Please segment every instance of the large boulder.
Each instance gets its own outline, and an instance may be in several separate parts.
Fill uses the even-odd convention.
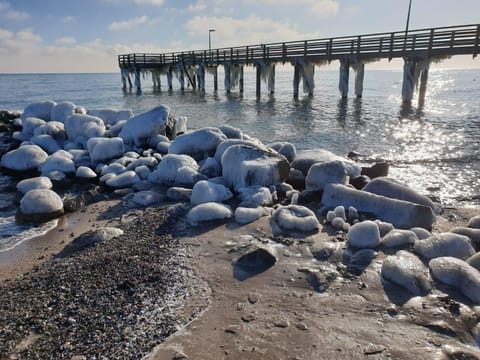
[[[361,166],[356,164],[350,160],[337,155],[327,150],[323,149],[311,149],[307,150],[303,150],[296,153],[295,159],[291,162],[291,167],[298,170],[302,172],[304,176],[307,176],[309,170],[312,165],[316,163],[322,163],[334,161],[340,161],[344,164],[346,171],[347,175],[354,178],[360,175],[362,170]]]
[[[350,246],[358,248],[374,248],[380,245],[381,241],[379,228],[377,223],[372,221],[368,221],[359,222],[353,225],[350,229],[348,233],[348,241]]]
[[[70,155],[62,150],[60,150],[49,156],[39,167],[40,172],[45,175],[53,171],[57,171],[61,172],[65,174],[70,173],[75,173],[76,169],[75,164],[71,157],[67,156]]]
[[[86,146],[86,141],[91,138],[96,137],[103,137],[105,133],[105,126],[103,122],[100,118],[88,115],[79,114],[75,114],[68,117],[65,121],[65,129],[69,140],[74,141],[83,145]]]
[[[118,110],[112,109],[89,109],[86,114],[98,117],[102,119],[106,125],[114,125],[123,120],[128,120],[133,117],[132,111],[127,109]]]
[[[306,233],[316,232],[320,228],[320,224],[313,211],[303,206],[297,205],[289,205],[287,206],[281,206],[274,210],[272,214],[271,221],[272,230],[275,235],[279,235],[283,233],[295,232]]]
[[[39,189],[51,189],[53,186],[51,180],[47,177],[41,176],[39,177],[31,178],[22,180],[18,182],[16,187],[19,192],[23,194],[25,194],[30,191],[32,190]]]
[[[91,138],[87,141],[87,147],[91,161],[94,162],[100,162],[108,160],[117,157],[121,156],[125,151],[123,139],[119,137],[109,138],[95,137]]]
[[[168,150],[169,154],[184,154],[192,156],[194,159],[199,160],[203,159],[209,156],[213,156],[219,144],[227,139],[225,135],[217,128],[207,127],[187,133],[177,137],[171,144]]]
[[[197,205],[190,209],[186,216],[187,220],[190,225],[195,226],[202,222],[206,222],[215,220],[228,219],[232,217],[233,213],[231,207],[227,205],[213,202],[210,202]]]
[[[53,191],[48,189],[36,189],[28,192],[23,196],[20,202],[20,207],[16,217],[17,222],[44,222],[58,217],[64,214],[63,202],[59,195]]]
[[[192,205],[197,205],[202,203],[213,202],[222,202],[227,200],[233,197],[232,192],[223,185],[203,180],[196,183],[193,188],[191,196],[191,201]]]
[[[472,245],[471,241],[468,237],[463,235],[446,232],[444,233],[438,234],[422,240],[415,241],[414,246],[414,251],[426,259],[430,260],[430,259],[438,257],[454,257],[462,259],[467,259],[476,253]]]
[[[50,118],[51,121],[55,121],[59,122],[64,123],[66,119],[67,118],[75,113],[76,105],[71,102],[65,101],[57,104],[52,108]]]
[[[44,163],[48,156],[46,152],[37,145],[25,145],[10,151],[3,156],[0,163],[2,167],[12,170],[20,171],[35,170]]]
[[[206,177],[198,172],[198,165],[194,159],[187,155],[167,154],[162,160],[155,169],[149,176],[148,181],[166,186],[174,186],[193,187],[196,182],[207,179]]]
[[[282,184],[288,177],[290,168],[288,161],[285,157],[275,152],[244,145],[233,145],[224,152],[221,162],[222,168],[222,176],[227,180],[228,184],[236,190],[245,187],[254,185],[267,186]]]
[[[34,117],[42,119],[46,121],[50,121],[51,112],[53,108],[56,104],[54,101],[46,101],[44,102],[38,102],[29,104],[24,110],[21,116],[22,122],[29,117]]]
[[[326,184],[334,183],[341,184],[347,184],[347,172],[345,166],[343,162],[338,160],[333,161],[324,162],[320,163],[316,163],[311,166],[306,177],[305,182],[305,187],[307,191],[323,191]]]

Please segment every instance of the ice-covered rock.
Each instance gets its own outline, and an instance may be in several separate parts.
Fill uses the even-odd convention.
[[[323,149],[311,149],[307,150],[298,151],[296,156],[291,165],[292,168],[299,170],[303,173],[306,177],[311,166],[315,163],[321,163],[335,161],[337,160],[342,162],[344,165],[348,176],[354,178],[360,175],[362,168],[350,160],[337,155],[327,150]]]
[[[168,136],[173,128],[174,124],[174,117],[170,114],[170,110],[166,105],[161,105],[149,111],[142,113],[131,118],[123,125],[123,127],[118,136],[122,138],[126,144],[142,147],[141,146],[148,144],[150,138],[159,134]]]
[[[247,224],[252,222],[255,221],[261,217],[266,215],[265,207],[259,206],[255,208],[251,208],[241,207],[240,206],[235,209],[234,216],[236,222],[241,225]]]
[[[149,177],[151,173],[151,170],[146,165],[142,165],[134,168],[134,170],[137,174],[141,180],[148,180]]]
[[[197,181],[206,180],[206,177],[198,172],[198,165],[194,159],[187,155],[167,154],[152,173],[150,174],[149,179],[152,183],[156,183],[168,186],[193,186]]]
[[[469,237],[472,241],[472,243],[477,250],[479,250],[480,248],[480,228],[462,227],[455,227],[450,230],[451,234],[452,233],[463,235]]]
[[[48,177],[40,176],[41,177],[37,177],[21,180],[21,181],[17,183],[16,187],[19,192],[25,195],[28,191],[38,189],[51,189],[53,185],[51,181]]]
[[[269,144],[269,147],[273,149],[286,158],[290,162],[291,162],[295,159],[296,155],[296,149],[295,145],[289,142],[274,142],[276,143]]]
[[[196,205],[209,202],[222,202],[228,200],[233,197],[232,192],[227,188],[225,186],[204,180],[203,180],[196,183],[193,188],[191,196],[191,201],[192,205]]]
[[[354,189],[340,184],[329,184],[325,186],[322,198],[322,205],[330,207],[335,207],[339,205],[346,207],[353,206],[360,212],[370,213],[374,215],[379,219],[392,223],[397,228],[402,228],[409,229],[413,227],[421,227],[430,229],[435,221],[435,216],[430,207],[400,200],[389,198],[371,193]]]
[[[382,245],[392,248],[395,247],[400,247],[404,246],[413,245],[418,239],[416,233],[410,230],[397,229],[393,229],[393,230],[386,234],[382,239]]]
[[[374,248],[380,245],[381,241],[380,236],[380,232],[378,226],[375,222],[367,220],[368,221],[359,222],[350,227],[348,234],[348,241],[350,246],[358,248]]]
[[[66,174],[69,173],[75,173],[76,169],[75,168],[75,164],[71,157],[67,156],[63,150],[60,150],[47,157],[47,158],[39,167],[40,172],[44,175],[50,172],[55,171],[59,171]],[[66,153],[70,156],[71,154]]]
[[[164,200],[166,198],[165,197],[157,192],[153,191],[141,191],[134,194],[133,195],[131,199],[135,204],[145,207],[147,207],[160,202]]]
[[[480,271],[480,252],[473,255],[466,260],[468,264],[475,268],[476,269]]]
[[[53,191],[48,189],[38,189],[27,192],[20,201],[19,215],[17,213],[17,221],[23,222],[26,221],[46,221],[63,215],[63,202],[59,195]]]
[[[233,214],[231,207],[227,205],[213,202],[208,202],[210,203],[205,203],[194,206],[193,208],[189,210],[186,217],[189,224],[194,226],[199,224],[203,222],[215,220],[225,219],[232,218]]]
[[[197,160],[203,159],[209,156],[213,156],[219,144],[227,139],[225,135],[217,128],[211,127],[207,127],[187,133],[177,137],[171,144],[168,150],[170,154],[186,154]]]
[[[181,187],[171,187],[167,190],[166,194],[167,198],[171,199],[172,200],[190,202],[192,191],[192,189],[185,188]]]
[[[367,184],[363,189],[364,191],[391,198],[410,202],[430,207],[433,211],[435,208],[434,203],[427,197],[418,193],[414,190],[391,179],[386,177],[380,177],[374,179]]]
[[[150,169],[152,169],[157,166],[159,162],[157,158],[153,156],[143,156],[134,160],[126,166],[127,171],[128,170],[133,170],[141,166],[145,166]]]
[[[47,123],[45,120],[35,117],[29,117],[22,120],[22,139],[25,140],[29,140],[34,134],[34,132],[38,127],[43,126]]]
[[[94,137],[87,140],[87,148],[89,153],[90,159],[94,162],[100,162],[108,160],[122,155],[125,151],[124,143],[122,138],[118,137],[112,138]]]
[[[50,116],[50,121],[54,121],[64,123],[66,119],[67,118],[75,113],[76,107],[72,102],[65,101],[63,102],[58,103],[52,108]]]
[[[108,241],[119,236],[123,235],[123,230],[113,227],[106,227],[92,231],[88,231],[84,233],[77,237],[62,250],[57,256],[60,258],[65,258],[85,249],[96,245],[101,242]]]
[[[279,234],[292,231],[297,232],[308,233],[316,231],[320,228],[320,224],[312,210],[300,205],[290,205],[286,206],[281,206],[274,210],[272,214],[271,221],[272,230],[275,234]]]
[[[479,215],[472,217],[469,221],[467,225],[467,227],[472,228],[480,229],[480,215]]]
[[[118,121],[115,125],[109,127],[111,128],[108,129],[108,133],[110,137],[118,137],[120,133],[127,121],[128,120],[120,120],[122,121]]]
[[[0,163],[2,167],[12,170],[20,171],[24,171],[37,169],[40,165],[44,163],[48,156],[48,154],[37,145],[25,145],[13,150],[7,152],[2,158]]]
[[[417,256],[407,251],[401,250],[392,256],[387,256],[382,265],[381,275],[383,279],[398,285],[407,290],[414,296],[423,296],[430,292],[432,288],[429,277],[429,273],[428,269]]]
[[[50,121],[51,112],[53,108],[56,104],[54,101],[46,101],[44,102],[38,102],[29,104],[24,110],[21,116],[22,122],[29,117],[34,117],[42,119],[46,121]]]
[[[69,140],[80,142],[86,148],[86,141],[91,138],[98,137],[103,137],[105,133],[105,126],[103,122],[100,118],[88,115],[79,114],[75,114],[68,117],[65,121],[65,129]]]
[[[118,174],[122,173],[127,170],[126,169],[125,166],[119,163],[112,163],[110,164],[102,167],[100,172],[102,176],[108,174]]]
[[[305,186],[307,191],[323,191],[326,184],[334,183],[337,184],[347,184],[347,175],[344,163],[338,160],[334,161],[331,161],[319,163],[314,163],[310,168],[306,177],[305,182]]]
[[[102,119],[105,125],[114,125],[123,120],[128,120],[134,116],[131,110],[125,109],[118,110],[112,109],[89,109],[87,112],[88,115],[94,116]]]
[[[269,189],[265,187],[255,185],[238,189],[238,195],[240,202],[239,206],[243,207],[254,208],[261,206],[273,206],[273,200],[272,195]]]
[[[232,145],[224,153],[222,157],[222,175],[235,190],[254,185],[266,186],[267,187],[279,184],[283,182],[287,179],[289,172],[289,164],[285,157],[276,153],[244,145]]]
[[[480,272],[464,261],[455,257],[439,257],[432,259],[429,263],[429,267],[432,273],[433,278],[437,281],[457,289],[465,296],[471,300],[476,305],[480,304]]]
[[[140,179],[137,174],[133,171],[126,171],[122,173],[115,176],[111,178],[106,181],[106,185],[113,188],[123,188],[130,187],[137,182],[141,180]]]
[[[222,157],[225,151],[230,147],[234,145],[244,145],[249,146],[263,150],[268,151],[267,147],[258,141],[253,140],[235,139],[229,139],[224,141],[218,145],[214,155],[215,160],[217,160],[220,165],[222,161]]]
[[[89,179],[93,179],[97,177],[97,174],[90,168],[85,166],[81,166],[77,168],[76,173],[76,177],[78,178]]]
[[[200,165],[199,172],[204,175],[210,178],[221,176],[222,172],[222,169],[220,163],[213,157],[209,157],[199,164]]]
[[[419,227],[414,227],[410,229],[410,230],[414,232],[419,240],[425,239],[431,236],[432,236],[431,232],[423,228]]]
[[[30,139],[31,143],[32,143],[39,146],[45,151],[49,154],[51,154],[61,149],[60,145],[58,143],[52,136],[45,134],[43,135],[38,135],[34,136]]]
[[[219,128],[225,136],[229,139],[243,139],[243,134],[241,130],[237,128],[233,127],[229,125],[220,125]]]
[[[41,135],[49,135],[56,140],[60,142],[61,142],[65,141],[67,137],[66,135],[65,128],[63,123],[54,121],[51,121],[44,124],[38,126],[33,130],[33,134],[34,136]]]
[[[461,235],[447,232],[434,235],[426,239],[416,241],[414,244],[414,251],[427,260],[439,257],[454,257],[462,259],[466,259],[475,254],[475,250],[472,246],[471,241],[468,237]]]

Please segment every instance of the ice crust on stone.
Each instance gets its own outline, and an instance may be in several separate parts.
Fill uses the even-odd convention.
[[[20,209],[23,214],[31,215],[36,214],[49,214],[58,212],[63,211],[63,202],[59,195],[55,192],[51,190],[47,189],[36,189],[28,192],[23,196],[20,202]]]
[[[227,139],[225,135],[217,128],[211,127],[207,127],[187,133],[177,137],[171,144],[168,150],[169,154],[186,154],[197,160],[202,159],[214,154],[219,144]]]
[[[57,151],[61,149],[60,145],[58,143],[54,138],[47,134],[42,134],[44,135],[36,135],[34,136],[30,139],[31,143],[32,143],[39,146],[45,151],[49,154],[55,153]]]
[[[187,155],[169,154],[163,158],[154,171],[150,174],[149,179],[151,182],[169,186],[182,186],[183,181],[190,180],[186,177],[195,177],[195,174],[202,175],[198,173],[198,164],[193,158]],[[204,175],[203,178],[198,180],[206,180]]]
[[[416,233],[410,230],[394,229],[388,233],[383,237],[381,241],[384,246],[392,248],[395,247],[399,247],[411,245],[415,243],[418,239]]]
[[[208,221],[232,218],[233,214],[231,207],[227,205],[213,202],[198,204],[188,211],[187,216],[187,220],[189,224],[194,226],[200,223]]]
[[[416,241],[414,244],[414,251],[424,258],[428,260],[439,257],[454,257],[462,259],[466,259],[475,254],[475,250],[472,246],[471,241],[468,237],[463,235],[445,232],[430,237],[426,239]]]
[[[90,157],[93,162],[99,162],[111,159],[122,155],[125,151],[124,143],[122,138],[118,137],[110,138],[96,137],[92,137],[87,142],[87,147]]]
[[[327,150],[323,149],[310,149],[308,150],[298,151],[294,160],[292,161],[291,166],[293,168],[301,171],[305,177],[307,175],[309,170],[312,165],[316,163],[321,163],[335,161],[337,160],[342,162],[344,165],[348,176],[355,178],[361,174],[361,167],[350,160],[337,155]]]
[[[128,120],[134,116],[131,110],[125,109],[118,110],[112,109],[90,109],[86,111],[88,115],[94,116],[102,119],[105,125],[114,125],[123,120]]]
[[[289,205],[287,206],[281,206],[273,211],[271,220],[272,224],[272,229],[274,232],[281,233],[285,231],[296,231],[306,233],[316,231],[320,228],[320,224],[314,213],[306,207],[299,205]]]
[[[23,194],[25,194],[31,190],[40,189],[51,189],[53,185],[51,181],[48,177],[40,176],[41,177],[37,177],[21,180],[21,181],[17,183],[16,187],[19,192]]]
[[[39,167],[39,169],[42,174],[46,174],[53,171],[58,171],[66,174],[69,173],[75,173],[76,169],[75,168],[75,164],[71,157],[67,156],[61,149],[53,154],[47,157],[47,158]]]
[[[85,166],[81,166],[77,168],[76,173],[76,177],[80,178],[89,179],[93,179],[97,177],[97,174],[90,168]]]
[[[232,192],[226,187],[220,184],[215,183],[204,180],[201,180],[196,183],[192,189],[191,200],[192,205],[196,205],[204,203],[213,202],[222,202],[231,199],[233,196]]]
[[[67,118],[75,113],[76,107],[76,105],[71,102],[65,101],[63,102],[57,103],[52,109],[50,114],[50,118],[49,121],[54,121],[62,123],[64,123]]]
[[[74,141],[81,143],[86,148],[86,141],[91,138],[98,137],[103,137],[106,131],[105,126],[103,122],[100,118],[94,116],[79,114],[73,114],[65,120],[65,128],[67,135],[68,139]]]
[[[348,233],[348,241],[350,246],[358,248],[375,248],[380,245],[381,241],[380,237],[380,233],[378,225],[375,222],[368,220],[356,223],[350,229]]]
[[[238,224],[243,225],[250,223],[256,220],[265,215],[265,209],[261,206],[260,206],[253,208],[248,208],[239,206],[235,209],[234,216],[235,219]]]
[[[261,186],[253,185],[255,186],[251,186],[238,189],[238,195],[240,202],[239,206],[244,207],[255,208],[259,206],[273,206],[273,200],[272,195],[269,189],[265,187]]]
[[[328,184],[334,183],[339,184],[347,184],[347,174],[344,163],[338,160],[334,160],[336,161],[331,161],[319,163],[314,163],[310,168],[307,174],[305,181],[305,186],[307,191],[323,191],[324,187]]]
[[[37,145],[25,145],[13,150],[7,152],[2,158],[0,164],[7,169],[20,171],[33,170],[38,168],[47,159],[48,155],[43,149]]]
[[[25,107],[21,116],[22,122],[29,117],[34,117],[42,119],[46,121],[50,121],[52,119],[50,118],[53,107],[57,104],[53,101],[45,101],[43,102],[38,102],[30,104],[26,107]]]

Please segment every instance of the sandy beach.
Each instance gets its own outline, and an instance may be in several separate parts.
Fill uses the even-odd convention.
[[[93,204],[60,220],[58,227],[42,237],[28,241],[1,255],[0,327],[2,359],[70,358],[75,359],[111,358],[152,359],[388,359],[480,358],[471,329],[479,321],[478,307],[468,306],[468,301],[437,290],[422,298],[406,298],[403,289],[383,286],[379,272],[385,254],[381,252],[361,274],[355,275],[345,270],[338,258],[319,263],[309,249],[311,245],[329,242],[341,249],[345,247],[345,240],[326,225],[315,235],[278,238],[272,236],[268,216],[242,227],[233,222],[216,222],[193,228],[186,225],[180,203],[136,210],[118,199]],[[244,245],[259,242],[268,245],[278,260],[275,265],[266,271],[241,280],[235,277],[232,261]],[[106,226],[120,227],[126,231],[124,235],[60,259],[56,256],[73,239],[84,232]],[[465,225],[469,218],[479,213],[478,208],[448,210],[437,219],[434,231],[446,231],[452,227]]]

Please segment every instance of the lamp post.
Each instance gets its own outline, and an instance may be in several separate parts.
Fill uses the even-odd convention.
[[[409,3],[407,16],[406,23],[405,34],[404,47],[404,51],[406,47],[407,38],[409,27],[410,16],[411,10],[412,0],[409,0]]]
[[[210,60],[212,56],[211,55],[211,33],[217,31],[214,29],[209,29],[209,52]]]

